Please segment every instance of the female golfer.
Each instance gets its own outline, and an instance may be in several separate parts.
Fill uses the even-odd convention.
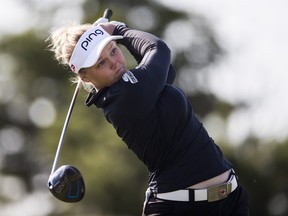
[[[50,36],[51,48],[59,62],[65,65],[69,65],[71,69],[82,81],[89,91],[89,95],[86,102],[88,106],[94,105],[98,108],[103,109],[107,121],[113,125],[117,133],[128,146],[147,167],[150,173],[149,182],[143,209],[143,215],[193,215],[208,216],[219,215],[223,216],[240,215],[249,215],[246,191],[240,186],[235,173],[231,164],[223,155],[220,149],[209,136],[207,132],[193,111],[191,105],[184,92],[173,84],[175,72],[171,62],[170,51],[165,42],[153,35],[148,33],[131,29],[124,25],[118,25],[113,22],[91,25],[75,25],[65,26],[53,31]],[[136,60],[138,64],[135,68],[127,69],[125,58],[117,45],[116,41],[126,47]]]

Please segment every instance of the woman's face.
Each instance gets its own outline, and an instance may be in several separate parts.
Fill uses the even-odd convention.
[[[105,87],[108,87],[117,82],[127,70],[126,62],[124,56],[122,52],[113,40],[106,45],[101,54],[96,64],[91,67],[87,68],[85,68],[83,72],[79,73],[81,78],[84,82],[91,82],[97,90],[99,90]]]

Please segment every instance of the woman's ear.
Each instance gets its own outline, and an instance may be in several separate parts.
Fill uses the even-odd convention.
[[[86,73],[86,71],[81,71],[79,74],[80,79],[84,82],[90,82],[90,80],[91,79],[87,78]]]
[[[90,82],[90,78],[89,80],[88,78],[84,76],[85,77],[81,77],[81,80],[84,82]]]

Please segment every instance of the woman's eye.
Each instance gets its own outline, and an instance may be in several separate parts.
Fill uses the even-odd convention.
[[[105,64],[105,60],[103,60],[99,62],[97,66],[98,67],[100,67],[104,65]]]
[[[117,48],[113,48],[111,52],[113,56],[115,53],[116,55],[117,49]]]

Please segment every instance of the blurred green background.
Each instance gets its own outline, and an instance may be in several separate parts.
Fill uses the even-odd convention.
[[[203,13],[195,11],[181,10],[166,6],[156,0],[97,1],[93,0],[60,1],[14,0],[14,10],[0,14],[2,20],[9,24],[9,20],[3,15],[12,13],[21,24],[20,8],[33,17],[25,21],[28,27],[21,29],[21,25],[16,26],[10,25],[7,31],[1,30],[0,43],[0,189],[0,216],[49,216],[140,215],[147,185],[148,172],[144,166],[117,136],[112,127],[105,120],[101,111],[93,107],[87,108],[84,104],[87,93],[83,89],[78,96],[64,142],[59,163],[73,165],[80,169],[84,177],[87,191],[83,200],[79,203],[69,204],[56,200],[49,192],[46,185],[64,122],[75,87],[69,80],[73,75],[64,67],[59,65],[48,50],[45,41],[51,28],[73,18],[81,23],[92,22],[101,17],[105,8],[111,8],[114,12],[112,19],[124,22],[133,28],[151,32],[166,40],[173,52],[173,62],[178,73],[175,83],[186,91],[198,115],[226,156],[235,166],[242,184],[248,189],[251,214],[259,216],[278,215],[288,215],[288,161],[288,138],[281,133],[281,139],[274,138],[266,139],[250,131],[235,145],[229,138],[229,119],[239,110],[245,112],[251,104],[244,99],[233,102],[220,97],[207,87],[214,66],[226,60],[229,56],[225,42],[215,32],[216,26],[212,25]],[[129,67],[135,66],[133,59],[128,58]],[[239,131],[243,130],[242,124],[233,126]],[[247,83],[247,89],[254,87]],[[275,122],[271,122],[272,129]]]

